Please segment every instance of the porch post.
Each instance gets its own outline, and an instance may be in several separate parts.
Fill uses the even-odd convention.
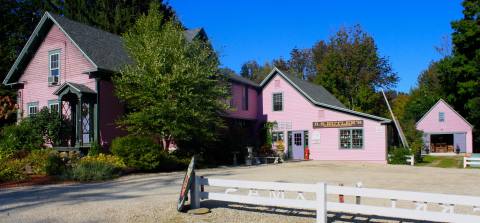
[[[81,108],[83,101],[82,103],[82,99],[81,95],[77,95],[78,99],[78,103],[76,105],[76,147],[78,147],[83,146],[82,131],[82,113]]]

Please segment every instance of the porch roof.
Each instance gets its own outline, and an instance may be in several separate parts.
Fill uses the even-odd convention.
[[[96,92],[88,87],[82,84],[74,83],[70,82],[66,82],[60,86],[53,94],[58,96],[63,94],[67,92],[72,92],[76,94],[96,94]]]

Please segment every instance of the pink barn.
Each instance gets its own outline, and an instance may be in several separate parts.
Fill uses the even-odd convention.
[[[118,72],[123,65],[132,62],[124,49],[121,37],[50,13],[46,12],[2,83],[18,90],[19,119],[35,114],[43,107],[59,111],[71,121],[71,138],[57,148],[61,150],[73,150],[88,149],[95,140],[107,149],[113,139],[125,133],[116,127],[115,122],[123,113],[124,107],[114,94],[114,86],[110,79],[111,75]],[[238,148],[249,146],[259,146],[257,130],[263,122],[276,122],[273,133],[274,141],[283,140],[287,148],[286,152],[292,159],[303,159],[305,148],[309,148],[311,154],[310,158],[317,160],[342,160],[387,163],[387,128],[391,120],[348,109],[324,88],[287,74],[275,68],[260,85],[236,75],[227,76],[231,86],[230,108],[224,117],[230,129],[230,139],[236,139]],[[185,30],[185,36],[188,41],[198,38],[207,39],[204,29]]]
[[[440,99],[416,124],[416,130],[423,131],[423,141],[431,153],[452,153],[456,152],[465,153],[472,153],[472,132],[473,126],[459,114],[450,106],[444,100]]]

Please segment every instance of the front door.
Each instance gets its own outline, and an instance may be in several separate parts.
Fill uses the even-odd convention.
[[[300,159],[304,159],[304,140],[303,131],[294,131],[292,135],[293,137],[292,136],[293,141],[292,150],[293,157],[291,158],[299,160]]]

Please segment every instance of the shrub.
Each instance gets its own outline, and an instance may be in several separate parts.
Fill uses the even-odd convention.
[[[97,181],[111,179],[119,176],[120,170],[125,167],[125,165],[120,158],[114,156],[101,154],[98,156],[88,156],[84,157],[77,162],[73,167],[70,174],[71,179],[81,181]]]
[[[406,156],[409,155],[411,155],[411,153],[409,149],[403,148],[398,148],[394,147],[390,149],[389,154],[389,163],[392,164],[407,164],[405,155]]]
[[[135,136],[127,136],[114,139],[112,143],[112,153],[122,159],[127,166],[142,171],[169,171],[183,169],[188,166],[190,159],[188,158],[180,159],[173,155],[163,150],[161,146],[155,143],[151,138]]]
[[[48,175],[53,176],[57,176],[62,174],[65,172],[66,168],[65,164],[61,158],[58,154],[52,154],[52,153],[48,155],[45,165],[45,173]]]
[[[26,164],[31,167],[31,172],[34,174],[39,174],[44,175],[42,174],[47,174],[47,168],[50,155],[51,156],[53,156],[57,154],[56,150],[50,149],[40,149],[38,150],[32,150],[30,154],[25,158]]]
[[[129,167],[134,168],[138,170],[145,171],[151,171],[155,170],[160,166],[160,162],[165,154],[160,145],[154,143],[152,139],[146,137],[132,136],[126,136],[124,137],[120,137],[113,140],[111,150],[113,154],[120,157],[125,163]]]
[[[31,117],[25,120],[37,132],[42,136],[46,143],[50,143],[53,145],[57,145],[61,144],[61,140],[69,138],[65,133],[70,133],[71,126],[60,115],[57,111],[51,110],[47,107],[43,107],[38,113]]]
[[[24,150],[29,151],[33,149],[41,148],[44,142],[42,136],[31,126],[31,122],[27,121],[23,121],[16,125],[5,126],[0,134],[0,158],[7,158],[11,157],[19,151]]]
[[[26,179],[29,176],[24,172],[25,164],[24,160],[10,159],[0,158],[0,182],[13,181],[17,181]]]
[[[96,143],[98,142],[93,142],[91,145],[91,146],[88,151],[88,156],[96,156],[100,154],[101,148],[100,144]]]

